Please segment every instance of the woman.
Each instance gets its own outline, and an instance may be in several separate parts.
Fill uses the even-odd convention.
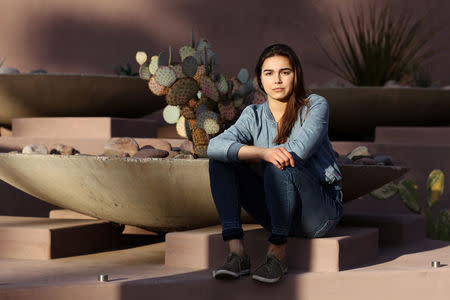
[[[328,125],[329,107],[326,99],[316,94],[306,95],[301,65],[294,51],[286,45],[276,44],[268,47],[262,52],[256,67],[256,74],[259,86],[267,93],[267,102],[259,105],[253,104],[245,108],[236,123],[219,135],[211,139],[208,147],[210,182],[212,195],[221,221],[223,240],[228,243],[230,253],[222,266],[213,271],[213,276],[217,279],[237,278],[250,273],[250,260],[244,249],[240,214],[241,206],[260,224],[271,233],[266,259],[253,273],[253,279],[270,283],[277,282],[287,270],[286,247],[288,236],[305,237],[311,238],[325,236],[339,221],[342,214],[342,194],[341,175],[328,136]],[[253,170],[248,164],[242,162],[259,162],[259,169]]]

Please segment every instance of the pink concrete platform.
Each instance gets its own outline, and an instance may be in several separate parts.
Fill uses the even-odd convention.
[[[407,214],[356,213],[345,214],[339,223],[343,225],[362,227],[374,227],[379,229],[379,247],[394,246],[392,245],[400,246],[412,242],[419,241],[425,238],[426,232],[425,218],[423,215]]]
[[[362,264],[376,257],[378,252],[378,229],[372,228],[343,227],[339,226],[327,236],[329,237],[312,239],[294,238],[289,238],[288,262],[291,268],[307,271],[318,272],[335,272]],[[166,265],[178,267],[205,268],[211,268],[221,264],[228,251],[222,239],[220,225],[183,232],[174,232],[166,234]],[[256,261],[262,261],[268,242],[269,233],[257,225],[249,225],[245,233],[245,242],[248,253]]]
[[[109,222],[98,220],[82,220],[56,219],[24,217],[0,216],[0,258],[33,259],[50,259],[77,255],[110,249],[118,245],[120,234],[115,226]]]
[[[254,281],[248,276],[235,281],[217,281],[211,278],[211,269],[176,268],[164,265],[164,243],[150,245],[127,249],[46,261],[0,259],[0,300],[43,299],[49,300],[58,299],[94,299],[125,300],[150,298],[155,299],[247,299],[354,300],[396,300],[400,299],[419,300],[427,299],[440,300],[447,300],[450,293],[449,277],[450,243],[425,239],[405,246],[380,249],[379,256],[361,267],[338,272],[306,272],[290,269],[282,281],[274,285],[265,285]],[[109,274],[110,282],[99,282],[96,277],[100,274]],[[431,260],[439,260],[444,265],[437,269],[431,267]]]

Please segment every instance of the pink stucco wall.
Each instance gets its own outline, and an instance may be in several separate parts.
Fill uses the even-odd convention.
[[[229,75],[236,74],[242,66],[253,70],[258,55],[265,46],[275,42],[283,42],[289,44],[297,51],[303,64],[307,84],[325,83],[335,76],[319,68],[319,64],[329,65],[317,44],[316,38],[330,47],[329,32],[326,20],[327,15],[335,15],[336,8],[348,8],[356,1],[344,0],[308,0],[286,1],[244,0],[213,1],[209,0],[129,0],[125,1],[107,0],[1,0],[0,5],[0,57],[7,57],[6,66],[16,67],[24,73],[37,68],[44,68],[51,72],[112,74],[112,65],[129,61],[137,68],[134,57],[137,50],[145,50],[151,54],[157,54],[171,45],[177,48],[188,43],[191,27],[197,36],[208,37],[220,58],[219,71]],[[447,25],[450,13],[450,0],[389,0],[398,9],[418,16],[432,8],[433,22],[430,26],[443,26]],[[434,82],[441,85],[450,84],[450,42],[448,38],[450,31],[448,25],[432,41],[431,47],[439,51],[431,61],[432,74]],[[367,5],[368,0],[358,0]]]

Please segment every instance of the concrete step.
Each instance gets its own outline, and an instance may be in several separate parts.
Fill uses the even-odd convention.
[[[0,258],[33,259],[41,260],[72,256],[101,251],[115,247],[119,244],[120,233],[111,222],[96,220],[51,219],[47,218],[23,217],[0,216]]]
[[[362,228],[338,226],[328,237],[312,239],[294,238],[288,238],[288,262],[290,268],[304,271],[319,272],[335,272],[357,266],[375,258],[378,253],[378,228]],[[167,233],[166,238],[165,266],[192,268],[200,269],[217,267],[222,263],[227,254],[227,248],[222,239],[220,226],[215,226],[190,231]],[[263,260],[268,244],[269,233],[257,225],[244,225],[246,250],[250,256],[253,265],[257,265]]]
[[[375,134],[375,143],[396,144],[436,145],[450,145],[450,127],[376,127]]]
[[[349,214],[345,214],[341,220],[340,224],[349,226],[366,227],[376,227],[379,231],[379,247],[396,246],[400,246],[409,243],[422,240],[426,237],[426,228],[425,217],[421,215],[405,214],[387,214],[365,213],[353,213]]]

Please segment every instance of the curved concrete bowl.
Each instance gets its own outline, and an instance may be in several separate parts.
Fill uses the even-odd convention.
[[[354,87],[352,88],[323,88],[313,89],[313,92],[325,97],[330,104],[330,114],[329,135],[332,140],[361,140],[369,137],[373,139],[376,126],[448,126],[450,113],[450,90],[427,88],[394,88],[372,87]]]
[[[128,117],[137,117],[145,115],[162,108],[166,105],[164,98],[155,96],[150,92],[146,82],[137,77],[121,76],[95,75],[65,74],[0,74],[0,124],[10,124],[13,118],[38,117],[105,116]]]
[[[163,232],[188,229],[218,224],[218,218],[210,191],[208,165],[208,159],[185,160],[181,159],[154,159],[112,158],[93,156],[29,155],[21,154],[10,154],[2,153],[0,157],[0,178],[19,189],[49,203],[94,217],[119,223],[145,227],[155,231]],[[350,201],[404,174],[408,169],[399,167],[343,165],[342,169],[345,180],[344,185],[345,201]],[[248,216],[243,215],[245,221],[249,221]]]

